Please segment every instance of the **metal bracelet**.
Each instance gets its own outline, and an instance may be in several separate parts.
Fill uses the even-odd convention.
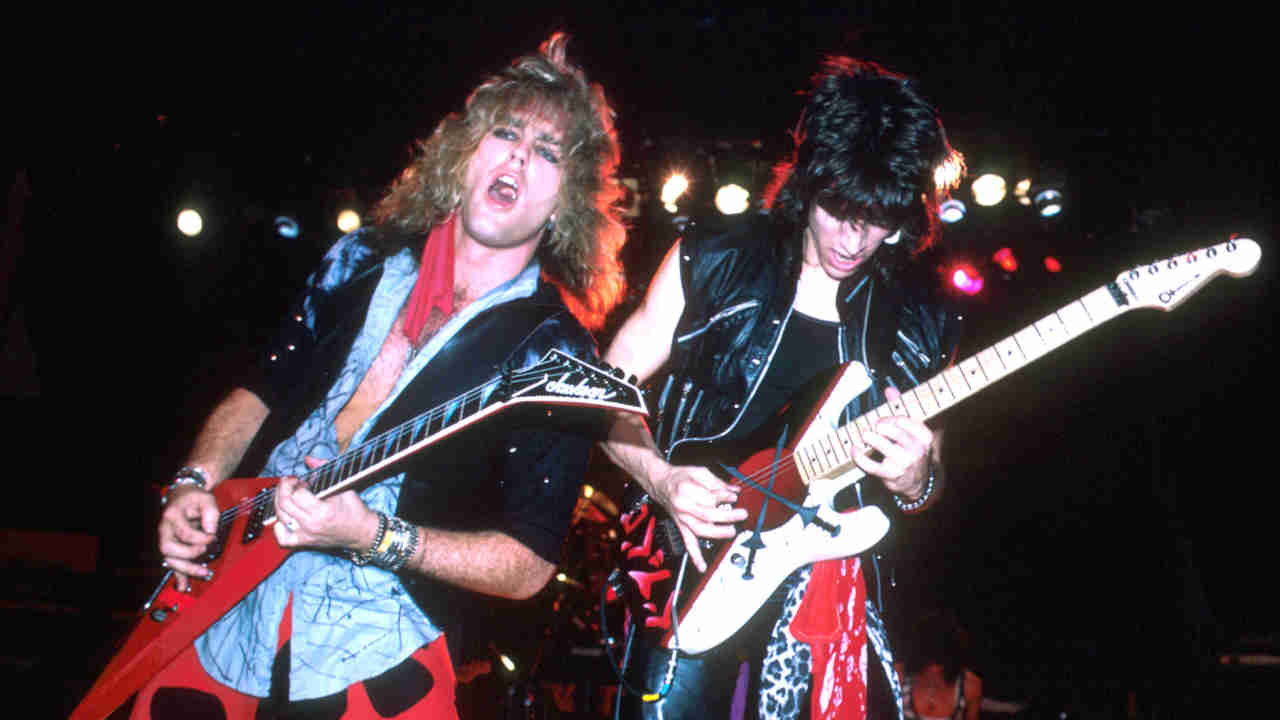
[[[195,485],[206,491],[210,488],[210,483],[206,472],[197,466],[185,466],[176,473],[171,481],[161,492],[160,505],[165,506],[172,491],[178,487],[186,485]]]
[[[355,565],[362,566],[366,565],[373,561],[377,556],[387,534],[388,522],[388,518],[386,514],[379,512],[377,514],[379,524],[377,533],[369,549],[363,552],[351,550],[348,554],[350,559]]]

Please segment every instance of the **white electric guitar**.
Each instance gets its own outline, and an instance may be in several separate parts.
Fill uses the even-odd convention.
[[[647,502],[619,518],[626,537],[620,547],[634,619],[643,628],[663,632],[662,644],[694,654],[710,650],[736,633],[789,574],[808,563],[857,555],[875,545],[889,530],[889,519],[880,508],[870,505],[841,513],[831,503],[837,492],[865,477],[852,458],[869,450],[861,438],[880,418],[905,415],[923,422],[1119,314],[1140,308],[1173,309],[1217,275],[1246,276],[1253,272],[1261,258],[1260,246],[1250,239],[1239,239],[1132,268],[1108,283],[909,390],[897,399],[842,425],[837,419],[847,403],[871,386],[865,367],[856,362],[845,365],[813,397],[793,398],[792,404],[808,415],[783,414],[739,449],[709,442],[680,445],[670,460],[675,464],[707,466],[729,482],[740,485],[739,505],[750,512],[735,539],[719,548],[699,581],[686,583],[687,556],[672,557],[655,539],[659,509]]]

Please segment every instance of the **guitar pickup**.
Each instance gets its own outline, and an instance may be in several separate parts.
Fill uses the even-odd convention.
[[[218,558],[225,549],[227,540],[230,534],[232,525],[231,521],[221,520],[213,541],[210,543],[205,552],[196,562],[207,563]]]
[[[253,508],[248,519],[241,541],[246,544],[258,538],[262,533],[270,510],[274,508],[273,488],[266,488],[259,492],[252,502]]]

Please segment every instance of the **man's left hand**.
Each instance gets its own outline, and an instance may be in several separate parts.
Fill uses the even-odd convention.
[[[315,495],[297,477],[285,477],[276,490],[276,522],[272,528],[281,547],[343,548],[353,550],[364,550],[370,547],[376,534],[378,522],[376,514],[369,509],[354,491],[347,491],[322,500]]]
[[[878,461],[863,453],[855,456],[855,463],[866,473],[880,478],[888,490],[912,501],[923,494],[927,481],[930,454],[934,440],[934,433],[921,422],[906,416],[893,416],[876,422],[873,433],[863,433],[862,437],[871,448],[879,452],[882,457]],[[888,388],[885,393],[890,402],[896,401],[901,395],[896,389]]]

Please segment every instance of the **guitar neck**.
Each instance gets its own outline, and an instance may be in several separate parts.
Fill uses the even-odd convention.
[[[323,498],[344,490],[368,476],[450,433],[461,429],[496,411],[502,403],[490,401],[501,380],[495,379],[365,441],[305,475],[303,479],[317,496]]]
[[[867,448],[861,434],[871,432],[877,421],[892,416],[907,416],[923,422],[934,417],[1030,363],[1122,313],[1142,307],[1171,310],[1213,278],[1223,273],[1239,277],[1253,273],[1262,252],[1253,240],[1235,238],[1229,242],[1134,268],[1118,275],[1115,280],[1091,292],[909,390],[904,390],[898,399],[883,404],[831,432],[796,449],[794,454],[805,481],[840,475],[854,467],[853,456]]]

